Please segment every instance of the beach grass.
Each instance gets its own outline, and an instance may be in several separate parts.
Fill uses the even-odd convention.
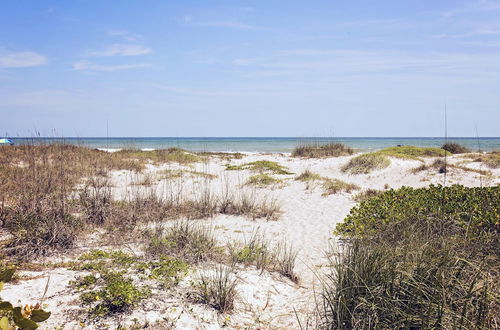
[[[372,153],[362,154],[350,159],[346,164],[341,167],[341,171],[351,174],[367,174],[375,170],[380,169],[387,168],[390,164],[390,159],[383,153],[375,152],[377,153]]]
[[[318,143],[316,144],[310,144],[298,146],[294,149],[292,153],[292,157],[315,158],[331,157],[335,157],[351,155],[355,152],[353,149],[341,143],[328,143],[324,144]]]

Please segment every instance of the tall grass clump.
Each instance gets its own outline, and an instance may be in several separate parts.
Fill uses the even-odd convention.
[[[318,144],[313,144],[298,146],[293,150],[292,155],[294,157],[314,158],[331,157],[335,157],[351,155],[355,152],[353,149],[341,143],[332,143],[322,144],[316,143]]]
[[[195,283],[194,286],[196,290],[196,297],[199,302],[206,304],[223,313],[232,311],[234,307],[234,301],[237,295],[236,286],[236,280],[234,277],[230,268],[224,266],[220,266],[215,269],[216,270],[203,272],[199,274],[198,279]]]
[[[269,240],[265,239],[263,235],[255,232],[249,240],[243,243],[232,243],[228,245],[232,264],[242,263],[246,265],[254,265],[257,269],[277,272],[295,282],[299,280],[298,276],[294,270],[298,253],[293,247],[284,240],[272,245]]]
[[[446,142],[448,143],[444,143],[441,148],[453,154],[459,154],[466,153],[470,153],[471,151],[470,149],[457,143],[451,142]]]
[[[367,174],[375,170],[380,169],[387,168],[390,164],[390,160],[385,156],[381,154],[375,153],[365,153],[357,156],[349,160],[346,164],[341,167],[341,171],[352,174]]]
[[[188,221],[177,221],[169,227],[158,226],[152,232],[148,233],[149,239],[148,253],[154,256],[158,257],[163,255],[167,255],[180,258],[191,263],[198,263],[215,257],[221,252],[217,247],[217,241],[214,235],[213,228],[204,226]]]
[[[498,187],[482,188],[468,188],[456,185],[451,187],[434,186],[419,189],[405,188],[390,190],[360,203],[357,207],[353,208],[344,223],[337,226],[337,233],[344,238],[344,243],[339,250],[333,252],[330,261],[331,271],[325,279],[319,307],[322,328],[350,329],[355,328],[401,328],[488,329],[497,327],[500,321],[499,280],[499,247],[500,239],[498,223],[500,191]]]

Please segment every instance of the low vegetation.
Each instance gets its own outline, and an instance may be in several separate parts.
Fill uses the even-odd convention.
[[[468,188],[458,185],[446,187],[432,185],[427,188],[419,188],[403,187],[397,190],[391,189],[375,197],[362,202],[359,206],[354,207],[342,223],[337,226],[337,233],[343,236],[355,235],[362,236],[381,231],[384,225],[390,222],[393,223],[413,217],[438,217],[442,219],[452,218],[456,225],[470,232],[474,230],[483,231],[499,230],[498,216],[500,212],[500,204],[496,202],[500,199],[500,187]]]
[[[37,322],[42,322],[47,320],[50,316],[52,312],[47,312],[42,309],[41,303],[37,303],[34,305],[28,304],[23,307],[14,307],[11,302],[0,299],[0,329],[4,330],[20,328],[21,329],[36,329],[38,326]],[[11,281],[15,271],[13,268],[5,268],[0,270],[0,292],[3,288],[4,284]]]
[[[355,195],[353,198],[356,202],[361,202],[366,200],[377,196],[384,192],[382,191],[384,190],[368,189],[367,189]]]
[[[79,263],[75,263],[72,269],[88,271],[89,275],[81,276],[71,283],[74,288],[81,292],[80,297],[81,303],[89,307],[91,317],[102,317],[132,309],[137,303],[151,295],[151,287],[143,283],[153,281],[164,290],[176,285],[187,273],[189,267],[187,263],[179,259],[163,255],[140,259],[132,255],[119,251],[93,250],[80,256]]]
[[[318,143],[316,144],[312,144],[299,146],[294,149],[292,153],[293,157],[315,158],[330,157],[335,157],[352,155],[355,151],[353,149],[341,143],[332,143],[322,144]]]
[[[178,221],[168,227],[164,227],[160,226],[151,232],[147,234],[149,238],[149,245],[147,249],[148,253],[156,257],[166,255],[183,259],[192,263],[196,263],[209,260],[217,257],[222,252],[217,247],[217,242],[212,228],[186,221]]]
[[[234,302],[236,295],[236,280],[234,277],[230,268],[223,266],[219,266],[213,271],[200,272],[198,279],[194,284],[195,290],[195,297],[198,302],[209,305],[223,313],[232,311],[234,307]]]
[[[345,165],[341,167],[341,171],[351,174],[367,174],[375,170],[380,169],[386,168],[390,165],[390,161],[385,155],[377,153],[365,153],[357,156],[349,160]]]
[[[350,193],[354,190],[358,190],[361,188],[360,187],[354,184],[350,183],[337,179],[325,179],[322,184],[323,186],[324,191],[323,196],[326,196],[339,193],[339,192],[343,192]]]
[[[429,147],[405,146],[397,146],[383,149],[376,152],[378,154],[386,156],[394,157],[398,158],[407,159],[421,160],[421,157],[442,157],[446,155],[451,155],[451,153],[441,148]]]
[[[471,151],[470,149],[457,143],[452,142],[448,142],[444,144],[443,143],[442,149],[454,154],[470,153]]]
[[[258,174],[249,177],[246,183],[247,185],[251,185],[261,187],[280,184],[284,182],[283,181],[279,179],[277,179],[267,174]]]
[[[321,321],[320,327],[345,329],[358,328],[403,328],[486,329],[495,328],[500,322],[499,279],[498,270],[500,266],[499,256],[500,231],[498,226],[500,187],[470,188],[456,185],[449,187],[433,186],[417,189],[404,187],[398,190],[390,190],[364,201],[353,209],[343,224],[337,225],[337,233],[344,237],[345,243],[341,251],[333,251],[330,262],[331,272],[324,280],[320,309]]]
[[[277,272],[295,282],[298,282],[298,276],[294,271],[297,256],[298,252],[291,246],[284,241],[279,242],[271,247],[271,242],[265,239],[264,236],[256,232],[252,236],[248,242],[240,243],[233,243],[228,246],[231,258],[232,264],[241,263],[247,265],[255,265],[257,269]]]
[[[445,163],[445,160],[439,158],[435,160],[430,165],[424,164],[410,170],[411,173],[415,174],[423,171],[434,170],[440,173],[444,173],[451,169],[457,169],[468,172],[472,172],[487,176],[491,176],[493,174],[489,171],[485,170],[480,170],[460,165],[448,163]]]
[[[300,181],[306,182],[311,181],[315,181],[324,179],[318,174],[313,172],[308,169],[307,169],[294,179]]]
[[[239,165],[227,165],[226,170],[248,170],[261,173],[276,174],[285,175],[294,174],[289,172],[287,168],[280,164],[276,162],[264,160],[256,161]]]
[[[491,168],[500,168],[500,151],[496,150],[491,152],[482,154],[475,158],[474,161],[477,162],[481,162],[483,163],[487,166]]]

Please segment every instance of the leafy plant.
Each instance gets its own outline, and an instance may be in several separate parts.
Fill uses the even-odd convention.
[[[0,330],[8,330],[16,328],[23,329],[34,329],[38,328],[37,322],[41,322],[45,321],[50,317],[51,313],[43,310],[40,303],[33,305],[28,304],[23,307],[15,307],[8,301],[0,300]],[[14,268],[0,270],[0,291],[3,289],[4,283],[10,282],[14,273]]]
[[[470,231],[474,230],[481,231],[500,231],[500,219],[498,215],[500,211],[500,187],[476,187],[470,188],[459,185],[447,187],[431,185],[427,188],[419,188],[403,187],[397,190],[392,189],[372,198],[362,202],[351,210],[349,215],[345,219],[343,223],[338,224],[336,230],[338,234],[346,236],[358,235],[363,236],[382,230],[386,224],[398,222],[408,218],[418,218],[441,219],[435,221],[441,221],[445,219],[452,219],[458,225]]]

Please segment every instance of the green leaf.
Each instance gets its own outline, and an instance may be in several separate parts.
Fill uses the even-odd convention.
[[[1,320],[0,318],[0,330],[9,330],[9,322],[8,318],[4,316]]]
[[[9,268],[11,269],[6,269],[1,272],[0,273],[0,281],[5,283],[11,281],[13,275],[15,270],[14,268]]]
[[[22,313],[21,311],[21,307],[16,307],[12,310],[14,322],[17,324],[17,322],[23,319]]]
[[[32,330],[38,328],[38,325],[33,321],[29,319],[24,318],[17,322],[15,322],[18,327],[23,330]]]
[[[13,307],[11,303],[7,301],[1,301],[0,304],[0,310],[11,310]]]
[[[46,312],[40,309],[38,310],[33,310],[31,316],[31,320],[37,322],[42,322],[46,320],[50,317],[51,313],[52,312]]]

